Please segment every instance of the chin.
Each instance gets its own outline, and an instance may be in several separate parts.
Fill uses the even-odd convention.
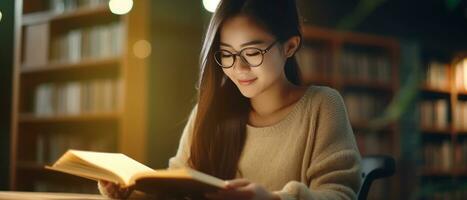
[[[248,98],[252,98],[258,94],[258,92],[256,88],[252,87],[237,86],[240,91],[244,97]]]

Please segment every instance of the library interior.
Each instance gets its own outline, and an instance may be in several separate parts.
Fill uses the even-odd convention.
[[[122,153],[153,169],[167,168],[169,160],[176,153],[190,113],[197,102],[201,69],[200,55],[211,18],[224,0],[179,0],[161,1],[139,0],[0,0],[0,199],[7,199],[16,195],[50,195],[51,200],[57,194],[89,195],[96,198],[100,197],[96,181],[46,169],[45,165],[51,165],[70,149],[89,151]],[[336,90],[341,95],[361,159],[363,183],[367,190],[364,199],[389,200],[403,199],[414,200],[467,200],[467,0],[351,0],[347,1],[327,0],[283,0],[296,2],[301,26],[301,45],[295,56],[302,85],[326,86]],[[249,62],[239,52],[237,61]]]

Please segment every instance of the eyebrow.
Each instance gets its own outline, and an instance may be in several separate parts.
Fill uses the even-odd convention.
[[[252,45],[261,44],[266,43],[262,40],[253,40],[248,42],[247,42],[240,45],[240,47],[242,47]],[[231,45],[221,42],[220,41],[220,45],[223,46],[232,47]]]

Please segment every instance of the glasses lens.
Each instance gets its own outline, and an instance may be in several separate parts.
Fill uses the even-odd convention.
[[[260,49],[252,48],[247,48],[242,51],[242,56],[249,65],[255,67],[255,66],[259,66],[262,63],[263,59],[263,54],[262,54]]]
[[[233,65],[234,61],[234,55],[228,51],[222,50],[221,51],[217,51],[215,54],[215,59],[218,65],[220,65],[222,67],[231,67]]]

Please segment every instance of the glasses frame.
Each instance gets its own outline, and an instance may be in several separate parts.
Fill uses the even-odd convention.
[[[227,50],[219,50],[214,53],[214,59],[217,64],[221,67],[225,69],[227,69],[233,67],[235,64],[237,56],[238,57],[240,57],[244,63],[248,64],[248,66],[253,67],[257,67],[261,65],[263,63],[264,59],[264,55],[269,52],[272,47],[277,43],[277,40],[274,41],[274,42],[270,44],[267,48],[263,49],[258,48],[254,47],[249,47],[241,49],[239,52],[235,53],[233,53]],[[242,56],[243,51],[247,50],[248,49],[253,49],[258,50],[261,54],[261,62],[257,65],[252,65]],[[228,66],[225,66],[220,63],[221,62],[216,59],[216,55],[219,53],[223,53],[221,52],[227,52],[233,56],[234,56],[233,59],[232,65]]]

